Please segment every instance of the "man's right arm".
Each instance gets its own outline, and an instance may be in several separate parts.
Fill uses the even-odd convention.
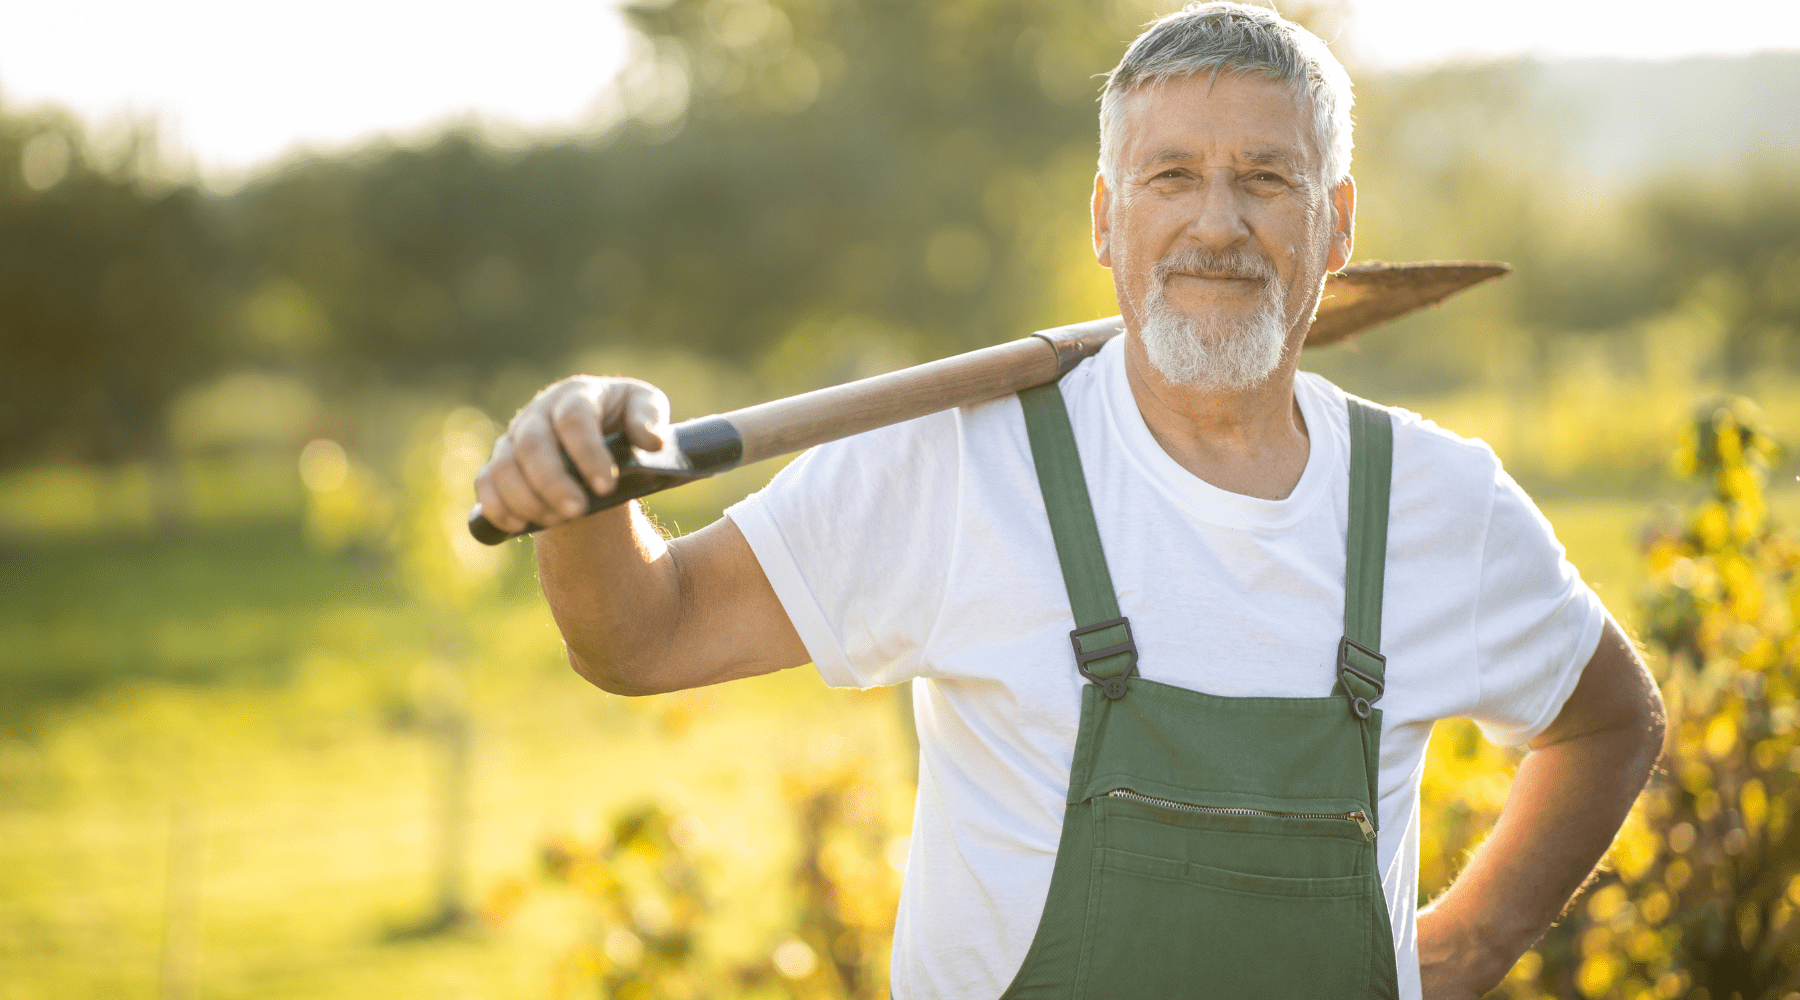
[[[608,430],[623,430],[635,446],[656,451],[668,437],[668,402],[660,391],[639,381],[580,376],[552,384],[517,413],[478,477],[475,490],[489,520],[507,531],[520,531],[528,521],[546,526],[534,535],[541,585],[566,644],[573,669],[608,692],[631,695],[660,693],[766,673],[807,662],[810,658],[743,535],[727,518],[678,540],[665,540],[635,502],[583,518],[582,492],[564,469],[559,449],[568,453],[596,493],[606,494],[619,475],[603,443]]]

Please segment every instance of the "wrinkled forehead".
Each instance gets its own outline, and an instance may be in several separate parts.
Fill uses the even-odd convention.
[[[1185,150],[1194,155],[1223,152],[1257,163],[1281,160],[1297,171],[1316,172],[1322,165],[1312,106],[1304,86],[1255,67],[1225,68],[1144,80],[1120,96],[1116,123],[1120,165],[1128,170]]]

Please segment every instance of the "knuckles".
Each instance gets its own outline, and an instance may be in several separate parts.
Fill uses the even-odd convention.
[[[596,416],[593,407],[580,397],[573,397],[558,405],[552,413],[551,422],[558,432],[565,435],[573,434],[593,424]]]
[[[574,375],[550,384],[519,410],[497,443],[489,466],[504,463],[533,466],[558,457],[558,451],[566,447],[573,456],[591,452],[594,439],[609,431],[635,426],[651,427],[667,420],[668,404],[667,395],[650,383],[633,378]],[[482,476],[491,475],[485,467]]]
[[[554,452],[555,447],[548,434],[539,433],[512,434],[513,440],[512,450],[515,456],[526,459],[541,459]]]
[[[477,490],[492,497],[490,520],[508,530],[520,530],[528,520],[548,527],[570,519],[555,507],[567,500],[580,500],[580,486],[567,478],[560,456],[566,445],[571,455],[591,450],[592,435],[629,424],[651,425],[667,418],[668,397],[657,387],[637,379],[577,375],[564,378],[544,388],[515,414],[506,431],[497,438],[490,457],[477,474]]]

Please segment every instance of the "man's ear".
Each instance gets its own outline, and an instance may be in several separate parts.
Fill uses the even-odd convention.
[[[1333,213],[1333,228],[1327,270],[1333,272],[1339,271],[1350,262],[1353,246],[1355,199],[1355,187],[1353,178],[1348,176],[1333,189],[1330,199]]]
[[[1111,268],[1110,251],[1110,205],[1111,195],[1105,176],[1097,171],[1095,178],[1091,206],[1092,239],[1097,262],[1104,267]]]

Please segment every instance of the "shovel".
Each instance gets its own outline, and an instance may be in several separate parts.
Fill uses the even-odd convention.
[[[877,376],[674,424],[671,443],[654,452],[632,447],[621,433],[609,434],[605,441],[620,474],[615,488],[605,496],[594,493],[566,455],[563,460],[586,495],[587,515],[731,469],[946,409],[997,398],[1055,380],[1123,331],[1122,318],[1117,316],[1040,331],[1021,339]],[[1508,264],[1485,262],[1436,262],[1403,264],[1369,263],[1354,265],[1327,276],[1323,296],[1304,343],[1307,348],[1335,344],[1364,329],[1438,303],[1455,292],[1510,271]],[[493,546],[516,536],[488,522],[477,503],[469,514],[469,530],[477,540]],[[521,534],[539,530],[530,524]]]

